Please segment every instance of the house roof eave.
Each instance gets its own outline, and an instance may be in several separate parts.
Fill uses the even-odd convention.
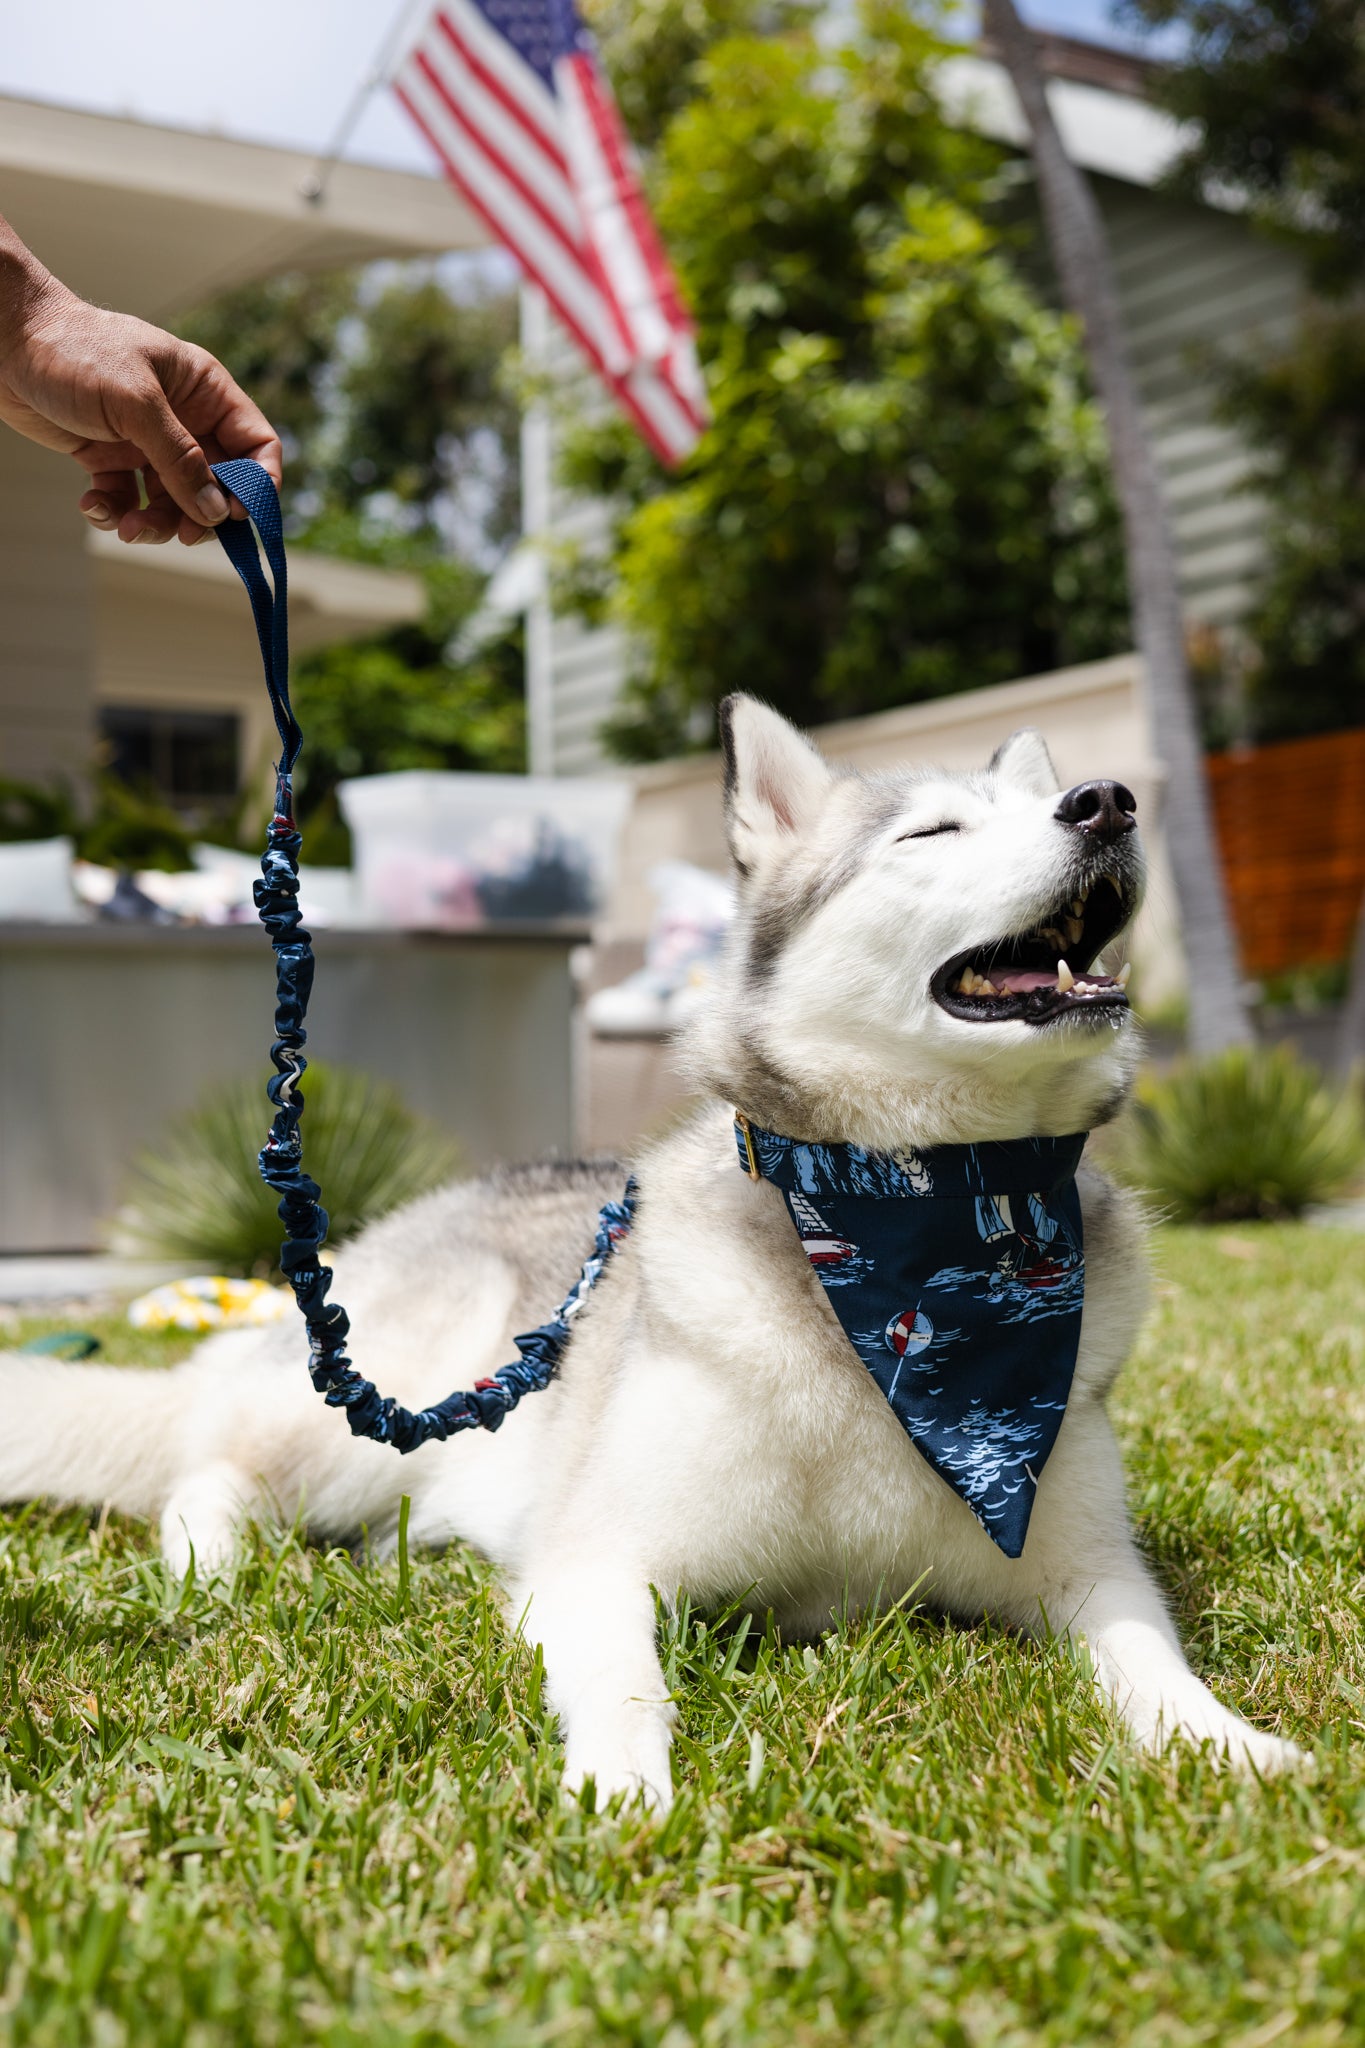
[[[385,257],[402,258],[487,245],[488,235],[445,179],[346,161],[335,164],[322,200],[307,196],[315,159],[309,153],[0,95],[0,172],[6,216],[48,267],[82,296],[160,321],[218,291],[288,269],[325,270]]]
[[[422,618],[427,600],[420,577],[296,549],[289,554],[290,631],[300,648],[375,635]],[[86,544],[94,560],[97,590],[106,595],[156,603],[170,601],[202,610],[208,620],[226,614],[246,616],[244,595],[237,574],[220,546],[205,544],[188,549],[173,541],[158,547],[130,547],[111,534],[91,530]]]
[[[1072,160],[1086,170],[1148,189],[1160,183],[1192,139],[1190,128],[1130,90],[1054,75],[1047,83],[1048,98],[1063,141]],[[938,71],[938,94],[947,116],[1015,149],[1027,148],[1028,126],[1006,71],[996,59],[972,52],[945,58]]]

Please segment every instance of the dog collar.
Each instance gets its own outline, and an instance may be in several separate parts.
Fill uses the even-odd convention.
[[[1061,1428],[1077,1360],[1084,1291],[1082,1220],[1075,1176],[1088,1134],[878,1153],[854,1145],[804,1143],[769,1132],[737,1114],[734,1124],[740,1163],[752,1178],[768,1180],[780,1191],[804,1251],[849,1341],[915,1446],[1010,1558],[1022,1553],[1039,1477]]]

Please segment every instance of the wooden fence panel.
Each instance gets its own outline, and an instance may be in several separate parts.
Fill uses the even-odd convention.
[[[1268,976],[1301,966],[1338,961],[1348,956],[1365,886],[1365,727],[1211,756],[1207,764],[1227,888],[1245,970],[1251,976]]]

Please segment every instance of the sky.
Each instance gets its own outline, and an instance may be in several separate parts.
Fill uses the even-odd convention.
[[[348,105],[401,16],[420,19],[424,0],[238,0],[223,10],[197,0],[43,0],[43,4],[9,8],[0,47],[0,93],[318,151],[326,149]],[[430,153],[390,94],[373,93],[344,153],[365,161],[414,170],[432,170]],[[1109,0],[1023,0],[1022,10],[1034,24],[1104,41],[1124,41],[1109,20]]]

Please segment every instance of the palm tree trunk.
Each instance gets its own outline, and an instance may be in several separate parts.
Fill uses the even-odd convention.
[[[984,20],[1025,113],[1048,241],[1062,294],[1082,324],[1094,384],[1106,417],[1116,491],[1122,516],[1134,633],[1144,664],[1155,749],[1168,775],[1164,822],[1180,914],[1189,978],[1190,1046],[1197,1055],[1252,1041],[1224,888],[1187,668],[1175,557],[1155,464],[1140,410],[1099,210],[1085,177],[1068,158],[1050,110],[1033,40],[1011,0],[984,0]]]
[[[1346,1000],[1339,1020],[1336,1064],[1342,1076],[1349,1076],[1357,1064],[1365,1062],[1365,898],[1363,896],[1356,928]]]

